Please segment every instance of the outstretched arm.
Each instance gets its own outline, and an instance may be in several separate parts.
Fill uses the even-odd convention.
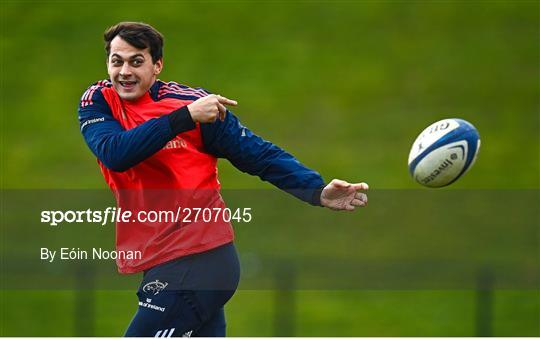
[[[290,154],[273,144],[254,134],[240,123],[237,117],[227,111],[223,104],[236,105],[238,102],[216,95],[202,99],[197,100],[188,107],[192,115],[196,117],[201,116],[203,119],[193,118],[203,123],[201,129],[205,146],[208,151],[218,157],[227,158],[234,166],[247,173],[258,176],[263,180],[267,181],[282,189],[311,204],[325,207],[335,210],[344,210],[353,211],[357,207],[367,206],[367,194],[358,191],[368,190],[368,185],[364,183],[349,183],[343,180],[335,179],[325,186],[323,179],[318,173],[306,167]]]

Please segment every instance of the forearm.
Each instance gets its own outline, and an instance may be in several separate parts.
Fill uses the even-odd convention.
[[[97,158],[109,169],[120,172],[127,170],[148,158],[160,150],[179,133],[195,128],[195,125],[189,116],[189,112],[186,108],[182,108],[159,118],[149,120],[142,124],[130,130],[124,130],[116,120],[108,119],[103,121],[98,124],[92,124],[83,129],[83,134],[88,145]]]
[[[325,185],[323,180],[319,173],[307,167],[297,160],[294,156],[270,142],[260,139],[258,147],[250,150],[246,150],[239,152],[240,156],[230,159],[234,166],[241,170],[250,174],[258,176],[261,180],[266,181],[300,199],[313,205],[320,205],[320,197],[322,189]]]

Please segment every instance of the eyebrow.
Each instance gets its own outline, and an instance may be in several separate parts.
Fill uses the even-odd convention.
[[[144,60],[144,55],[142,53],[138,53],[133,55],[128,59],[134,59],[138,57],[142,57]],[[111,58],[113,57],[117,57],[121,59],[123,59],[119,54],[115,53],[114,52],[111,56]]]

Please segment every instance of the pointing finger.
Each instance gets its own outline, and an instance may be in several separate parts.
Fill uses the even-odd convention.
[[[218,102],[225,105],[230,105],[235,106],[237,105],[237,101],[229,99],[220,95],[217,95]]]

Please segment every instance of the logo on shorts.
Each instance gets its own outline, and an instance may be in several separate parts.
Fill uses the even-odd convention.
[[[170,331],[170,333],[168,329],[162,330],[157,331],[157,332],[154,337],[165,337],[170,338],[174,332],[175,330],[175,328],[171,328]]]
[[[167,282],[160,282],[160,281],[156,279],[157,280],[148,283],[143,286],[143,292],[148,293],[153,293],[153,295],[156,295],[166,288],[168,284]]]
[[[148,301],[146,302],[139,301],[138,305],[141,307],[149,308],[150,309],[157,310],[161,312],[165,312],[165,307],[161,307],[150,303],[151,302],[148,302],[149,299],[146,300]]]

